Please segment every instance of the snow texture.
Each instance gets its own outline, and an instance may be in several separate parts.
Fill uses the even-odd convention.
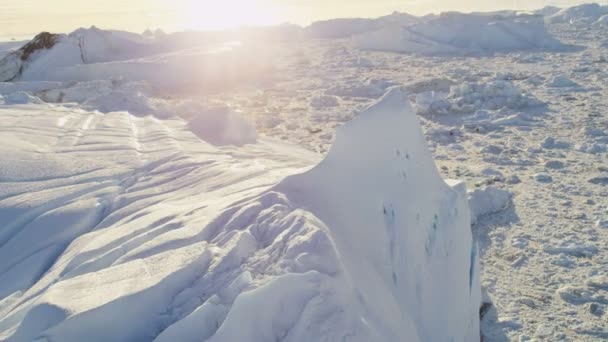
[[[309,341],[360,340],[460,340],[464,320],[479,316],[484,341],[597,341],[606,339],[608,228],[608,149],[606,35],[599,12],[570,8],[572,21],[551,24],[549,17],[561,10],[551,7],[529,13],[545,17],[546,29],[538,18],[512,11],[419,17],[395,14],[393,23],[378,21],[359,32],[357,20],[334,21],[315,36],[294,25],[223,32],[149,32],[145,35],[88,29],[61,36],[55,45],[0,64],[0,73],[18,75],[0,87],[0,341],[60,340],[246,340],[240,333],[263,340]],[[379,30],[402,32],[417,39],[412,54],[359,49],[347,37]],[[501,27],[513,28],[532,38],[539,32],[578,48],[510,48],[531,41],[507,34]],[[483,287],[483,306],[474,313],[465,313],[467,296],[445,299],[446,292],[464,291],[461,283],[470,280],[472,304],[478,276]],[[419,123],[401,103],[394,112],[408,112],[405,126],[382,109],[403,100],[389,89],[400,85],[420,116]],[[469,242],[462,219],[476,220],[467,263],[443,269],[463,258]],[[10,56],[29,42],[0,42],[0,57]],[[437,173],[448,179],[462,179],[473,192],[465,193],[438,180]],[[442,214],[466,204],[479,215],[459,210],[459,220],[447,220]],[[240,135],[223,136],[209,127],[223,127],[233,121]],[[438,166],[417,173],[414,165],[430,165],[431,157]],[[446,37],[422,37],[418,27]],[[425,207],[419,223],[409,210]],[[445,322],[445,316],[459,317],[458,328]],[[370,112],[392,124],[382,128]],[[437,236],[432,234],[434,214],[438,213]],[[423,153],[412,147],[422,135]],[[382,104],[366,110],[389,90]],[[46,38],[29,46],[48,47]],[[491,51],[508,40],[507,50]],[[455,281],[445,279],[466,268]],[[336,200],[333,189],[346,197]],[[328,160],[318,163],[332,149]]]
[[[255,141],[249,126],[226,108],[201,113],[187,123],[173,119],[162,121],[150,116],[137,117],[124,112],[97,112],[35,104],[2,106],[0,216],[4,225],[0,235],[0,340],[27,341],[37,340],[86,341],[228,341],[409,340],[479,340],[480,277],[477,248],[472,239],[465,186],[460,182],[445,183],[436,170],[416,118],[404,93],[394,88],[377,103],[338,130],[336,142],[325,159],[294,146],[268,139]]]

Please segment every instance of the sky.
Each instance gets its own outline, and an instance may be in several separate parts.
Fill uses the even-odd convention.
[[[161,28],[167,31],[192,30],[213,30],[252,25],[269,25],[288,22],[304,25],[316,20],[340,17],[371,17],[383,15],[396,11],[401,11],[419,15],[450,10],[467,11],[486,11],[500,9],[534,9],[549,5],[566,6],[584,2],[576,0],[496,0],[492,1],[472,0],[266,0],[93,0],[0,0],[0,37],[28,38],[41,31],[62,32],[70,32],[79,27],[88,27],[92,25],[108,29],[121,29],[138,32],[142,32],[147,28]]]

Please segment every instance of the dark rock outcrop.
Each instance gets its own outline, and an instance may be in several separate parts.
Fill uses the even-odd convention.
[[[36,36],[29,42],[17,51],[21,51],[21,60],[24,61],[28,59],[34,52],[45,49],[49,49],[53,47],[57,42],[60,36],[58,34],[54,34],[47,32],[42,32]]]
[[[18,77],[22,73],[24,64],[29,60],[32,55],[38,51],[52,48],[59,40],[60,35],[47,32],[42,32],[34,37],[32,40],[17,50],[10,53],[0,60],[0,82],[4,82],[11,81]]]

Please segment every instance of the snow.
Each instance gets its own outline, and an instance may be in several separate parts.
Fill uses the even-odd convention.
[[[516,109],[520,109],[542,105],[542,103],[530,95],[525,93],[511,82],[502,80],[495,80],[487,82],[466,82],[456,85],[450,87],[449,93],[439,92],[433,90],[420,93],[416,95],[416,101],[417,111],[422,114],[469,113],[484,110],[496,110],[504,108]]]
[[[333,240],[344,265],[349,288],[355,288],[360,297],[359,304],[369,315],[366,319],[377,334],[373,340],[393,340],[401,338],[424,341],[457,339],[474,340],[478,338],[478,326],[477,313],[481,299],[477,279],[476,247],[472,242],[465,190],[463,183],[444,183],[437,173],[431,157],[426,151],[424,138],[416,128],[418,123],[405,94],[394,87],[381,100],[338,131],[335,142],[323,161],[307,173],[287,178],[279,187],[298,205],[307,208],[324,222],[332,233]],[[409,200],[407,194],[418,194],[415,201]],[[451,312],[449,308],[458,308],[459,313]],[[424,269],[424,281],[419,268]]]
[[[488,341],[596,341],[606,339],[606,299],[608,144],[604,29],[592,18],[548,25],[538,30],[577,48],[483,50],[479,46],[481,28],[496,41],[482,45],[492,49],[506,41],[496,24],[524,31],[532,27],[517,21],[543,21],[511,11],[420,17],[396,15],[377,21],[372,31],[423,28],[446,35],[451,41],[421,39],[413,55],[362,49],[353,46],[348,20],[339,38],[310,39],[305,29],[293,25],[212,33],[188,32],[146,35],[89,29],[79,31],[94,42],[84,49],[92,61],[50,69],[43,68],[0,85],[0,335],[0,340],[173,340],[245,339],[258,336],[295,341],[339,340],[382,341],[459,339],[470,331]],[[80,39],[64,34],[59,47],[33,53],[26,66],[42,62],[59,65],[49,54],[70,60]],[[24,43],[0,44],[3,57]],[[450,22],[470,21],[472,29],[455,30]],[[483,292],[481,309],[473,298],[480,282]],[[546,19],[557,11],[547,8],[537,13]],[[459,208],[458,218],[452,221],[449,208]],[[437,235],[431,235],[437,212]],[[460,185],[440,178],[463,180]],[[323,34],[332,35],[331,23]]]
[[[595,26],[597,26],[601,28],[605,28],[608,27],[608,14],[604,14],[596,20],[593,24]]]
[[[483,216],[496,213],[505,209],[510,202],[513,194],[508,191],[497,188],[493,186],[487,186],[485,187],[476,189],[468,192],[468,199],[471,212],[471,221],[473,225]]]
[[[443,14],[437,17],[407,27],[396,25],[386,26],[375,31],[367,32],[353,36],[353,43],[356,48],[370,50],[389,51],[427,55],[444,55],[449,54],[462,55],[516,51],[521,50],[555,50],[564,49],[564,45],[557,40],[546,30],[542,17],[531,15],[503,16],[498,15],[494,16],[479,14],[465,14],[453,12]]]
[[[256,131],[253,125],[240,115],[229,108],[223,107],[211,108],[197,114],[191,118],[188,124],[189,129],[200,138],[214,145],[242,145],[256,142]]]
[[[315,38],[329,39],[342,38],[349,38],[354,35],[362,33],[376,30],[388,25],[399,25],[408,26],[421,20],[417,17],[406,13],[393,12],[395,13],[374,19],[362,18],[340,18],[314,22],[305,29],[305,34],[310,37]]]
[[[550,16],[555,14],[561,10],[559,7],[548,5],[550,6],[546,6],[538,10],[535,10],[533,13],[544,16]]]
[[[550,80],[547,85],[549,87],[556,88],[575,87],[579,87],[579,85],[564,75],[557,75]]]
[[[449,97],[452,101],[452,108],[456,111],[466,111],[470,112],[484,109],[495,110],[505,107],[513,109],[519,109],[532,106],[537,106],[541,104],[540,102],[524,92],[512,83],[508,81],[497,80],[486,83],[467,82],[451,88]]]
[[[338,100],[335,96],[321,95],[320,96],[316,96],[312,98],[310,102],[310,106],[316,108],[335,107],[339,105],[339,101]]]
[[[16,54],[9,53],[1,59],[0,66],[0,81],[7,81],[12,80],[18,75],[21,65],[20,57]]]
[[[602,6],[596,3],[589,3],[576,6],[565,8],[547,18],[548,22],[553,24],[566,23],[574,24],[577,23],[591,23],[603,15],[608,13],[608,6]]]
[[[347,97],[374,98],[378,98],[384,94],[385,90],[381,87],[371,82],[369,82],[362,84],[339,84],[325,91],[325,94],[332,96]]]
[[[36,97],[29,94],[30,93],[19,91],[21,92],[15,92],[8,95],[3,96],[4,102],[4,104],[8,105],[15,104],[31,104],[29,103],[40,104],[44,102],[40,100],[40,99]]]
[[[153,116],[135,116],[124,111],[90,112],[78,105],[74,108],[36,104],[2,106],[2,182],[0,215],[6,224],[0,235],[0,339],[15,341],[43,339],[72,341],[191,340],[223,341],[288,339],[297,341],[349,339],[356,341],[408,339],[414,341],[441,339],[478,340],[479,332],[480,277],[476,246],[473,242],[464,183],[443,181],[438,173],[406,95],[396,88],[337,132],[336,144],[322,162],[320,156],[293,145],[255,135],[254,127],[230,108],[222,107],[199,112],[187,122],[176,118],[161,120]]]
[[[59,35],[56,44],[49,49],[36,51],[24,61],[19,60],[15,63],[10,55],[0,61],[0,75],[7,75],[0,80],[41,81],[68,82],[118,79],[124,82],[146,81],[154,86],[170,90],[178,89],[182,90],[194,87],[216,89],[239,82],[266,79],[271,68],[267,60],[267,54],[272,52],[257,49],[253,46],[223,45],[218,46],[204,45],[194,39],[188,46],[180,41],[178,37],[172,39],[148,40],[141,36],[126,32],[101,30],[94,27],[88,29],[79,29],[67,35]],[[175,52],[174,48],[182,49]]]

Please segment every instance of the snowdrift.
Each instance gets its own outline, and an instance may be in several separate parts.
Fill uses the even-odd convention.
[[[151,117],[138,118],[121,111],[105,114],[36,105],[0,107],[3,128],[0,138],[2,185],[0,189],[0,214],[4,227],[0,234],[0,341],[54,340],[59,341],[342,341],[479,341],[480,288],[477,249],[472,240],[466,192],[463,183],[443,181],[436,170],[419,125],[404,93],[394,88],[376,104],[339,130],[335,144],[324,161],[300,148],[265,139],[240,147],[218,147],[199,140],[181,120],[157,120]]]
[[[450,13],[444,13],[438,17],[409,26],[394,25],[386,26],[379,30],[356,35],[352,39],[354,46],[361,49],[414,53],[428,55],[439,55],[452,54],[461,55],[504,52],[523,50],[558,50],[566,47],[546,31],[542,17],[533,15],[502,16],[498,15]]]

